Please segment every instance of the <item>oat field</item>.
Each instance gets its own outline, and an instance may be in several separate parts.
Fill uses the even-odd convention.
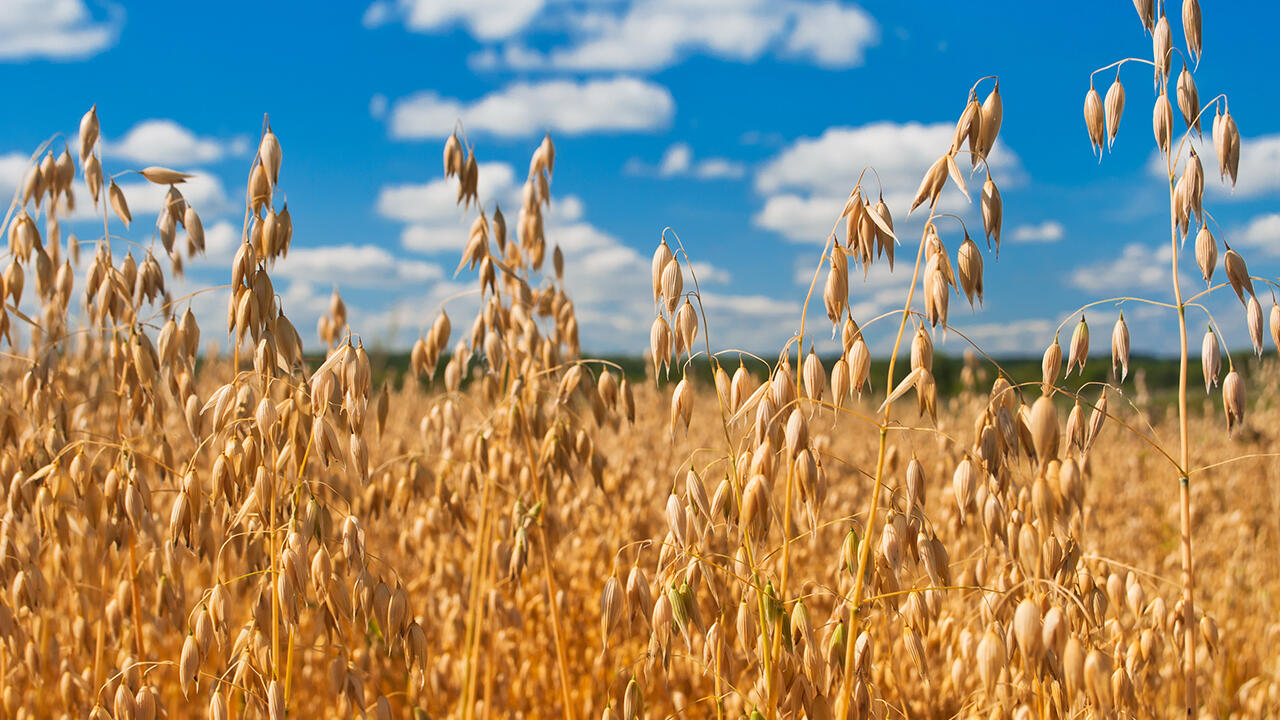
[[[291,261],[288,144],[265,123],[249,169],[241,244],[229,269],[226,326],[204,327],[170,286],[205,245],[200,209],[185,201],[181,169],[104,166],[97,108],[85,112],[76,139],[56,137],[37,149],[5,218],[0,405],[0,674],[3,717],[40,718],[636,718],[1266,718],[1280,713],[1280,364],[1280,306],[1261,307],[1276,281],[1250,275],[1243,256],[1215,237],[1204,186],[1236,181],[1241,137],[1224,95],[1196,90],[1201,20],[1197,0],[1175,7],[1134,2],[1153,54],[1104,65],[1087,79],[1082,125],[1103,163],[1111,143],[1153,143],[1167,161],[1169,288],[1156,298],[1103,298],[1083,308],[1062,307],[1059,334],[1045,338],[1041,381],[1017,383],[979,346],[968,347],[960,392],[940,395],[932,372],[935,342],[966,348],[962,314],[1002,278],[988,262],[1001,247],[1001,179],[986,166],[1004,115],[998,76],[939,91],[957,125],[907,207],[888,207],[869,167],[833,223],[792,341],[759,355],[719,346],[703,312],[695,245],[670,228],[653,241],[651,338],[642,375],[584,353],[555,235],[543,230],[558,159],[550,135],[533,149],[521,207],[510,213],[478,204],[479,148],[460,125],[444,146],[442,168],[473,224],[458,269],[482,299],[474,318],[424,307],[407,374],[379,373],[337,290],[318,328],[296,328],[282,310],[271,272]],[[1124,309],[1154,307],[1180,343],[1179,382],[1166,402],[1136,388]],[[911,281],[898,311],[855,318],[850,299],[869,265],[886,262]],[[1201,300],[1207,293],[1235,295],[1260,360],[1228,351]],[[138,174],[169,192],[155,228],[134,224],[120,179]],[[101,214],[101,236],[77,238],[59,226],[75,205]],[[872,376],[873,351],[861,333],[872,325],[892,338],[886,374]],[[948,186],[973,196],[968,214],[945,213],[936,203]],[[1109,381],[1079,381],[1088,356],[1101,363],[1110,345]],[[922,237],[899,236],[894,219],[926,215]],[[1211,138],[1215,158],[1183,152],[1196,132]],[[817,336],[840,338],[839,358],[818,358]]]

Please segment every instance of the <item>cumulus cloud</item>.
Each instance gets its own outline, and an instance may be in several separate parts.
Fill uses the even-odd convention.
[[[580,81],[554,80],[535,82],[518,82],[473,101],[466,101],[443,97],[433,91],[427,91],[396,100],[390,110],[390,133],[397,139],[445,138],[451,133],[459,119],[471,134],[484,133],[505,137],[533,136],[547,131],[569,135],[647,131],[659,129],[669,124],[675,109],[674,99],[665,87],[630,76]]]
[[[103,140],[103,146],[105,155],[144,164],[157,164],[180,168],[184,166],[199,165],[216,162],[228,156],[248,153],[248,140],[242,137],[224,140],[210,137],[201,137],[175,121],[167,119],[152,119],[138,123],[117,141]]]
[[[1234,189],[1229,180],[1221,181],[1217,158],[1206,121],[1205,133],[1200,139],[1192,136],[1184,148],[1178,163],[1178,172],[1180,172],[1193,146],[1200,159],[1206,176],[1205,183],[1206,193],[1224,199],[1250,199],[1267,195],[1273,195],[1280,191],[1280,134],[1264,135],[1252,138],[1242,138],[1237,181]],[[1165,178],[1168,171],[1165,157],[1157,151],[1148,160],[1148,171],[1154,177]]]
[[[1050,219],[1038,224],[1026,224],[1015,227],[1009,235],[1012,241],[1018,243],[1049,243],[1056,242],[1064,237],[1065,229],[1061,223]]]
[[[100,5],[101,10],[95,15],[83,0],[7,0],[0,4],[0,60],[12,61],[39,58],[58,60],[73,60],[91,57],[114,45],[123,24],[124,10],[115,4]]]
[[[1243,227],[1231,234],[1231,242],[1254,248],[1270,256],[1280,256],[1280,213],[1266,213],[1253,218]]]
[[[1167,287],[1170,283],[1170,272],[1171,248],[1165,243],[1154,248],[1136,243],[1125,245],[1119,257],[1082,265],[1072,272],[1068,281],[1073,287],[1093,293],[1106,291],[1112,294],[1127,289],[1138,289],[1147,290]]]
[[[679,142],[669,146],[656,166],[651,166],[639,158],[631,158],[624,168],[628,174],[663,178],[690,177],[703,180],[741,178],[745,173],[745,167],[742,163],[719,157],[694,159],[692,148],[687,143]]]
[[[876,174],[867,172],[861,183],[868,194],[874,196],[879,187],[896,221],[904,217],[923,174],[950,144],[954,126],[949,123],[922,124],[917,122],[897,123],[885,121],[857,127],[830,127],[818,137],[797,139],[761,167],[755,178],[756,189],[765,197],[764,204],[753,220],[757,226],[776,231],[791,241],[823,243],[865,167],[875,168]],[[1018,155],[998,141],[990,156],[993,178],[1004,189],[1026,181]],[[950,210],[964,209],[969,205],[949,181],[939,205]],[[980,174],[974,174],[970,193],[978,191]]]
[[[548,245],[560,248],[565,260],[565,287],[575,303],[584,343],[594,352],[639,352],[645,348],[654,311],[649,280],[651,244],[643,252],[614,234],[589,222],[582,201],[574,195],[557,197],[545,217]],[[374,208],[384,218],[404,224],[400,244],[411,256],[398,258],[398,262],[413,262],[412,253],[453,254],[440,262],[450,269],[463,245],[475,212],[456,208],[455,180],[441,180],[420,184],[384,186]],[[767,337],[770,342],[788,337],[773,319],[758,320],[753,314],[759,311],[778,316],[778,308],[793,309],[789,302],[760,295],[737,296],[724,290],[732,279],[728,271],[707,262],[693,262],[692,271],[702,289],[710,320],[725,332],[717,335],[717,341],[759,348],[757,341]],[[509,232],[514,233],[514,220],[521,190],[514,168],[500,163],[480,166],[481,201],[488,209],[496,201],[509,208]],[[458,280],[430,278],[421,283],[431,288],[426,295],[404,296],[394,301],[388,313],[403,313],[407,306],[424,307],[472,286],[465,270]],[[685,267],[685,288],[693,289],[693,275]],[[439,285],[450,285],[450,294],[441,295],[434,289]],[[449,301],[452,314],[455,302],[464,308],[466,301]]]
[[[491,40],[506,38],[526,28],[546,3],[542,0],[379,0],[369,6],[363,17],[365,27],[377,27],[390,22],[401,22],[409,29],[416,32],[437,32],[461,25],[476,39]]]
[[[562,6],[547,22],[563,31],[569,42],[542,51],[531,49],[517,40],[507,43],[500,52],[492,49],[482,52],[475,62],[479,67],[584,71],[627,71],[650,72],[669,67],[692,55],[706,55],[733,62],[753,62],[771,50],[783,57],[833,68],[861,65],[866,49],[879,41],[878,23],[861,8],[828,0],[822,3],[797,0],[747,0],[729,3],[722,0],[639,0],[627,3],[602,4],[572,11]]]

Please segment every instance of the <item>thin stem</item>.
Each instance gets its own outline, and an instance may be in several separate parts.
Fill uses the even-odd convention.
[[[1197,708],[1194,606],[1194,579],[1192,562],[1190,492],[1188,472],[1190,454],[1187,410],[1188,346],[1185,305],[1180,286],[1178,224],[1172,154],[1166,154],[1170,215],[1172,284],[1178,315],[1180,349],[1178,403],[1180,450],[1179,486],[1180,490],[1181,554],[1183,574],[1183,612],[1185,705],[1187,717],[1193,717]]]
[[[841,720],[847,720],[852,700],[854,668],[854,650],[858,633],[857,621],[864,590],[864,578],[874,537],[874,530],[880,495],[884,485],[884,470],[887,448],[887,428],[893,403],[886,399],[879,436],[874,488],[869,503],[868,515],[863,542],[860,549],[857,574],[854,579],[854,588],[846,640],[844,674],[840,697],[837,703],[837,717]],[[921,237],[908,293],[887,371],[885,388],[887,394],[892,391],[897,358],[910,314],[927,241]],[[935,208],[931,207],[930,217],[926,224],[927,229],[932,222]]]

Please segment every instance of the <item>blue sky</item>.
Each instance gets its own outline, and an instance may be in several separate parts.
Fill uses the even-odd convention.
[[[513,208],[531,151],[549,129],[558,149],[548,239],[564,248],[587,351],[640,351],[653,318],[647,264],[663,226],[675,228],[698,264],[715,346],[770,351],[791,337],[822,243],[861,167],[875,164],[910,256],[920,229],[900,199],[944,148],[974,80],[999,74],[1005,114],[993,172],[1004,198],[1004,242],[999,258],[986,256],[986,305],[977,312],[953,297],[952,322],[994,352],[1041,352],[1059,321],[1088,300],[1126,293],[1169,299],[1167,207],[1162,179],[1152,173],[1151,70],[1135,64],[1122,70],[1128,101],[1115,146],[1100,164],[1091,152],[1080,110],[1091,70],[1126,56],[1149,57],[1151,44],[1129,2],[1090,3],[1087,22],[1041,3],[1010,3],[989,14],[957,2],[840,4],[831,0],[598,0],[381,0],[371,3],[117,3],[100,0],[12,0],[0,8],[0,78],[11,91],[0,121],[0,192],[13,193],[30,152],[56,132],[73,137],[81,114],[97,102],[108,172],[158,163],[197,173],[186,193],[211,233],[209,257],[191,265],[181,290],[226,282],[241,220],[240,199],[265,112],[285,149],[281,182],[295,223],[294,251],[273,273],[286,310],[308,339],[335,283],[347,300],[353,325],[368,341],[404,347],[467,279],[450,277],[472,218],[450,203],[440,164],[442,140],[461,118],[481,162],[481,201]],[[1262,72],[1280,6],[1204,3],[1204,57],[1195,75],[1202,103],[1225,91],[1243,137],[1240,177],[1234,192],[1219,185],[1211,146],[1205,146],[1206,205],[1256,276],[1280,273],[1280,114],[1271,76]],[[877,265],[866,284],[857,270],[850,286],[855,317],[868,318],[900,304],[906,278]],[[1137,351],[1168,352],[1177,338],[1172,316],[1135,306],[1125,309]],[[1247,344],[1242,310],[1223,294],[1210,304],[1233,348]],[[212,338],[226,299],[212,293],[192,301]],[[1091,310],[1096,349],[1104,352],[1116,309]],[[945,200],[979,233],[978,210],[956,195]],[[942,238],[953,254],[962,237],[955,222],[941,223]],[[148,242],[155,209],[129,235]],[[84,238],[97,237],[94,222],[75,221],[69,227]],[[136,214],[146,217],[150,188],[137,187]],[[467,316],[469,297],[449,301],[451,314]],[[1176,47],[1184,45],[1176,6],[1170,11]],[[1204,285],[1187,257],[1187,288]],[[825,325],[819,298],[810,318]],[[1115,75],[1098,75],[1100,93]]]

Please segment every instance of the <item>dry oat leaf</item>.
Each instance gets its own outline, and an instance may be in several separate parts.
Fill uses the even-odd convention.
[[[914,387],[924,371],[923,368],[917,367],[905,376],[887,397],[877,410],[877,414],[883,413],[888,406],[903,396]]]
[[[955,184],[965,196],[967,201],[971,202],[971,198],[962,174],[958,165],[955,161],[953,154],[947,154],[946,159],[948,173]]]
[[[170,185],[181,184],[194,175],[166,168],[155,165],[136,171],[149,181],[158,185]]]

